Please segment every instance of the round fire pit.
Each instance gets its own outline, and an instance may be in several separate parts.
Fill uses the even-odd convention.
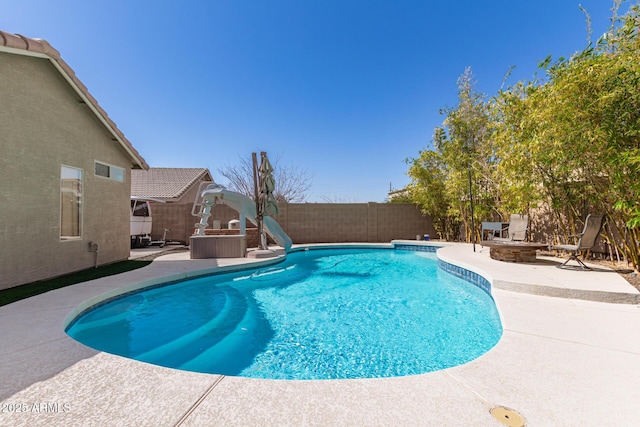
[[[487,241],[482,241],[480,245],[490,247],[490,257],[493,259],[506,262],[536,262],[536,250],[547,248],[549,244],[530,242],[508,241],[495,241],[489,240]]]

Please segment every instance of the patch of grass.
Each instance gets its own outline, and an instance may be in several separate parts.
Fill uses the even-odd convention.
[[[144,267],[153,261],[128,260],[112,264],[88,269],[51,279],[26,284],[0,291],[0,306],[43,293],[75,284],[104,277],[122,273]]]

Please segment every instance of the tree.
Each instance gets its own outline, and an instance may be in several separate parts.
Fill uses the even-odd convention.
[[[312,187],[312,175],[306,171],[294,165],[286,166],[281,166],[281,155],[277,154],[274,158],[269,159],[274,169],[274,176],[276,187],[274,193],[275,197],[278,202],[291,203],[299,203],[306,201],[306,192]],[[235,165],[228,165],[223,168],[218,168],[218,173],[228,180],[227,187],[231,190],[242,194],[254,199],[254,189],[253,166],[252,158],[239,156],[239,163]]]
[[[441,111],[445,116],[443,126],[435,129],[433,141],[434,150],[423,150],[419,157],[407,161],[410,165],[408,173],[412,180],[409,189],[410,197],[424,212],[433,218],[435,228],[443,238],[457,237],[457,228],[460,223],[465,224],[466,240],[471,241],[472,233],[479,234],[478,227],[472,227],[472,223],[479,224],[479,220],[486,217],[496,210],[497,196],[495,181],[496,158],[490,138],[493,133],[488,106],[483,95],[474,90],[474,79],[469,67],[458,80],[458,105],[452,108],[446,108]],[[474,195],[475,207],[473,221],[471,215],[470,183]]]
[[[413,181],[407,186],[408,200],[420,207],[421,211],[432,218],[434,228],[441,238],[447,240],[457,240],[460,223],[456,215],[452,214],[453,209],[450,199],[447,195],[446,186],[448,174],[446,166],[442,160],[440,153],[432,150],[422,150],[418,158],[408,159],[406,163],[410,164],[408,174]]]
[[[570,234],[580,230],[580,223],[588,212],[606,213],[608,219],[606,233],[609,242],[624,253],[637,270],[640,260],[640,206],[638,201],[640,192],[640,8],[635,4],[622,18],[615,15],[621,2],[615,1],[611,29],[593,45],[567,59],[560,58],[553,63],[549,57],[541,66],[546,72],[546,79],[540,82],[522,83],[515,89],[501,93],[495,106],[500,116],[497,144],[501,161],[499,169],[508,182],[503,179],[502,194],[512,196],[519,191],[538,198],[550,206],[558,219],[557,223],[561,234]]]
[[[419,158],[410,160],[409,174],[413,180],[409,187],[413,200],[427,213],[437,218],[441,228],[457,219],[464,222],[469,218],[465,184],[465,168],[471,173],[474,193],[477,197],[477,218],[483,218],[494,211],[502,213],[523,213],[532,208],[547,207],[555,218],[556,234],[574,234],[582,228],[582,220],[591,212],[606,214],[605,238],[617,252],[621,252],[637,271],[640,264],[640,5],[638,0],[622,18],[616,13],[624,0],[614,0],[611,27],[605,35],[568,59],[560,58],[553,62],[550,56],[541,65],[545,78],[519,82],[487,101],[473,90],[471,75],[468,69],[458,82],[459,105],[443,110],[446,116],[442,127],[435,130],[434,149],[421,152]]]

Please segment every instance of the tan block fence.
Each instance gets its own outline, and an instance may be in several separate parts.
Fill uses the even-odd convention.
[[[424,215],[412,204],[392,204],[371,202],[350,204],[330,203],[279,204],[280,212],[275,218],[294,243],[328,243],[361,242],[382,243],[397,239],[406,239],[415,240],[417,235],[429,234],[432,239],[437,237],[430,218]],[[172,230],[167,232],[167,239],[186,242],[193,233],[198,218],[191,215],[191,205],[166,203],[153,205],[153,227],[152,236],[154,240],[161,238],[165,228]],[[212,210],[208,228],[212,228],[213,221],[219,221],[223,229],[231,219],[239,219],[239,213],[225,205],[215,205]],[[253,228],[252,224],[247,220],[247,229]]]

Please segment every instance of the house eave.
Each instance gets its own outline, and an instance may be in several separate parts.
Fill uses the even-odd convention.
[[[132,161],[134,165],[141,169],[148,170],[149,166],[111,119],[76,76],[72,69],[61,57],[59,52],[50,45],[47,41],[40,39],[33,39],[17,34],[11,34],[0,30],[0,52],[15,54],[45,59],[49,60],[50,62],[68,83],[74,91],[109,132],[112,136],[114,141],[118,143],[125,151]]]

